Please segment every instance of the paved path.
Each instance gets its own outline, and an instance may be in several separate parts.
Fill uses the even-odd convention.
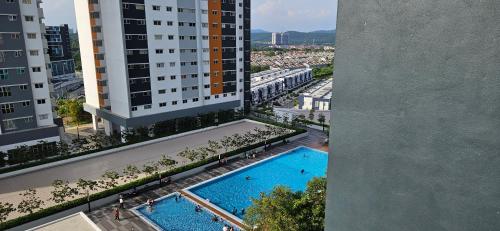
[[[173,193],[190,186],[245,166],[255,162],[286,151],[298,146],[307,146],[325,151],[329,148],[322,145],[322,141],[326,138],[324,133],[309,128],[309,135],[305,137],[285,145],[275,147],[254,159],[247,159],[241,158],[231,161],[227,165],[208,170],[196,175],[178,180],[169,185],[142,193],[135,197],[125,200],[125,210],[121,210],[121,221],[114,220],[113,209],[119,206],[116,204],[112,204],[93,211],[86,215],[103,230],[112,231],[128,231],[155,230],[127,209],[129,209],[144,203],[149,199],[154,198],[158,198]]]
[[[67,180],[71,182],[75,182],[80,178],[93,179],[97,179],[107,170],[114,170],[120,173],[129,163],[140,168],[146,163],[159,160],[163,153],[176,160],[181,164],[185,164],[189,160],[176,156],[179,152],[187,147],[194,148],[207,145],[208,140],[219,140],[225,136],[230,136],[236,133],[244,133],[257,127],[264,128],[262,124],[253,122],[241,121],[241,122],[225,126],[221,126],[217,128],[156,143],[123,151],[63,165],[26,174],[4,179],[0,179],[0,201],[13,203],[16,205],[21,199],[18,193],[30,187],[37,188],[39,194],[48,206],[54,203],[47,201],[51,189],[50,186],[55,179]]]

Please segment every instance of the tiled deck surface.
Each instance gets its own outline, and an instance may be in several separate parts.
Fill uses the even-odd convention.
[[[322,145],[322,143],[326,137],[325,134],[317,130],[309,129],[309,135],[305,137],[285,145],[275,147],[261,155],[257,156],[256,159],[249,159],[239,158],[231,161],[226,165],[208,170],[198,174],[182,179],[175,181],[168,185],[142,193],[139,195],[125,200],[125,209],[120,210],[120,221],[114,220],[114,214],[113,209],[118,207],[118,203],[109,205],[95,210],[86,215],[103,230],[112,231],[128,231],[155,230],[127,209],[129,209],[144,203],[150,198],[158,198],[180,190],[190,186],[204,181],[223,174],[245,166],[255,162],[286,151],[299,146],[306,146],[322,150],[327,152],[327,147]]]

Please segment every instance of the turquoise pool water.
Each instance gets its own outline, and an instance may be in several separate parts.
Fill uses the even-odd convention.
[[[148,206],[143,206],[135,209],[148,219],[164,230],[169,231],[189,231],[194,230],[221,231],[224,224],[219,222],[213,222],[211,219],[213,215],[204,209],[200,212],[195,212],[195,204],[185,198],[181,198],[177,203],[175,200],[175,196],[171,196],[158,200],[154,206],[152,211]]]
[[[313,149],[304,147],[300,147],[282,155],[265,161],[239,171],[234,172],[212,181],[207,182],[189,189],[189,191],[204,199],[208,199],[212,203],[231,213],[235,207],[238,211],[237,216],[242,219],[241,209],[248,208],[251,204],[251,198],[258,198],[261,192],[270,192],[276,186],[281,185],[289,187],[294,191],[305,190],[308,181],[315,177],[320,177],[326,175],[328,157],[326,153]],[[304,171],[303,175],[301,172],[302,168]],[[245,179],[249,176],[250,180]]]

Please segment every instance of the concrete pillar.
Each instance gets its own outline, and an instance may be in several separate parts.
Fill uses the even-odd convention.
[[[330,231],[406,231],[429,230],[477,231],[499,230],[500,222],[500,4],[498,0],[469,1],[445,0],[391,1],[339,0],[336,40],[335,69],[330,152],[325,230]]]
[[[98,122],[99,118],[97,116],[93,115],[92,116],[92,120],[93,130],[96,131],[98,130]]]
[[[104,127],[105,134],[108,136],[111,136],[113,134],[112,123],[110,121],[103,119],[102,120]]]

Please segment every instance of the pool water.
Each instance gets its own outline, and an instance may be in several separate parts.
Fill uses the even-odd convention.
[[[187,231],[194,230],[221,231],[224,224],[220,222],[214,222],[210,219],[214,216],[203,208],[201,212],[195,212],[195,204],[185,198],[181,198],[177,203],[175,200],[175,196],[173,195],[157,201],[152,210],[147,206],[143,206],[135,209],[148,219],[164,230],[169,231]]]
[[[250,167],[234,172],[212,181],[207,182],[189,189],[189,191],[204,199],[209,199],[210,202],[231,213],[235,207],[238,211],[237,216],[242,219],[244,215],[240,211],[244,208],[248,208],[252,203],[250,198],[259,198],[259,194],[262,192],[270,193],[274,187],[280,185],[290,187],[294,191],[305,191],[308,181],[315,177],[322,177],[326,175],[328,156],[323,152],[313,149],[304,147],[300,147],[282,155],[259,163]],[[302,168],[304,171],[303,175],[301,172]],[[249,176],[249,181],[245,178]]]

